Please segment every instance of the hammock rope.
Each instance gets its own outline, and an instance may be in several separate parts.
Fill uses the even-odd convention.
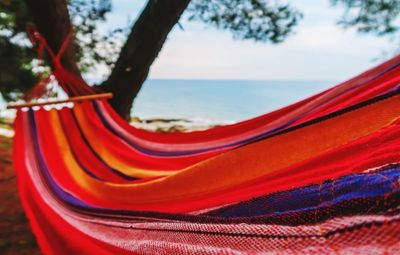
[[[21,200],[43,254],[343,254],[398,254],[400,250],[400,154],[400,94],[400,55],[349,80],[318,94],[273,112],[239,123],[186,133],[157,133],[135,128],[121,118],[104,99],[87,101],[57,110],[18,109],[15,122],[14,161]],[[72,88],[71,82],[78,79],[61,67],[55,67],[54,75],[68,94],[89,93],[90,87],[80,90],[81,82]],[[39,49],[45,49],[47,44],[38,36]],[[57,56],[61,56],[67,46],[63,46]]]
[[[42,62],[44,61],[45,52],[47,53],[53,66],[52,71],[50,74],[44,77],[41,73],[38,74],[39,82],[34,86],[33,91],[28,99],[37,98],[41,97],[46,91],[46,86],[52,81],[50,77],[54,76],[61,88],[70,96],[88,95],[101,92],[98,88],[88,86],[83,79],[65,69],[61,62],[62,58],[72,41],[74,33],[72,28],[70,29],[62,43],[57,53],[54,52],[48,44],[45,38],[31,25],[27,30],[28,37],[36,49],[38,60]]]

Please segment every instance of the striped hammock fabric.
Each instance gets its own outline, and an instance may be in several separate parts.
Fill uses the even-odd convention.
[[[350,80],[321,93],[289,106],[265,115],[236,124],[186,133],[155,133],[134,128],[120,118],[105,100],[85,102],[60,109],[19,109],[15,122],[14,159],[21,199],[32,228],[44,254],[317,254],[400,254],[400,118],[400,55]]]

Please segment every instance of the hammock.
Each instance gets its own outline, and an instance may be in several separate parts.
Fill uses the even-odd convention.
[[[317,254],[395,254],[400,252],[399,194],[400,190],[399,152],[400,146],[400,98],[398,86],[400,82],[400,55],[350,80],[321,93],[271,113],[236,124],[186,133],[154,133],[132,127],[118,116],[105,100],[87,101],[58,109],[18,109],[15,123],[14,160],[21,200],[39,244],[44,254]],[[91,89],[86,86],[80,91],[78,86],[73,90],[65,90],[70,94],[84,94]],[[57,76],[66,87],[68,73],[64,71]]]

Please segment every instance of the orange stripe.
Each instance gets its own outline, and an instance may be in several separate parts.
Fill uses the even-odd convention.
[[[242,147],[209,159],[187,168],[171,176],[141,184],[113,184],[101,182],[81,173],[81,169],[74,164],[67,163],[71,158],[65,160],[71,170],[71,174],[78,185],[108,205],[112,202],[114,208],[127,208],[131,206],[135,208],[160,202],[174,202],[219,193],[226,189],[234,187],[240,184],[280,170],[293,164],[305,160],[374,132],[393,123],[400,116],[400,104],[399,95],[321,122],[284,134]],[[55,138],[57,145],[62,147],[66,142],[62,132],[58,132]],[[53,129],[58,129],[56,121],[51,125]]]

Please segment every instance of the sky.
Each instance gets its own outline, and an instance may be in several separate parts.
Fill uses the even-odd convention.
[[[294,33],[283,43],[276,45],[268,43],[256,43],[252,41],[235,40],[228,31],[221,31],[199,22],[188,22],[184,15],[181,20],[184,30],[176,26],[170,34],[166,43],[151,69],[149,78],[154,79],[218,79],[241,80],[318,80],[341,81],[351,77],[378,63],[376,58],[382,59],[382,52],[393,47],[388,38],[380,38],[373,35],[365,35],[357,33],[354,29],[347,30],[336,25],[337,21],[341,15],[344,9],[330,6],[329,0],[293,0],[289,2],[303,12],[304,17],[296,28]],[[146,0],[113,0],[113,12],[108,17],[108,21],[102,25],[102,29],[106,30],[127,25],[129,20],[135,21],[144,5]],[[107,74],[107,68],[99,68],[88,78],[97,79]]]

